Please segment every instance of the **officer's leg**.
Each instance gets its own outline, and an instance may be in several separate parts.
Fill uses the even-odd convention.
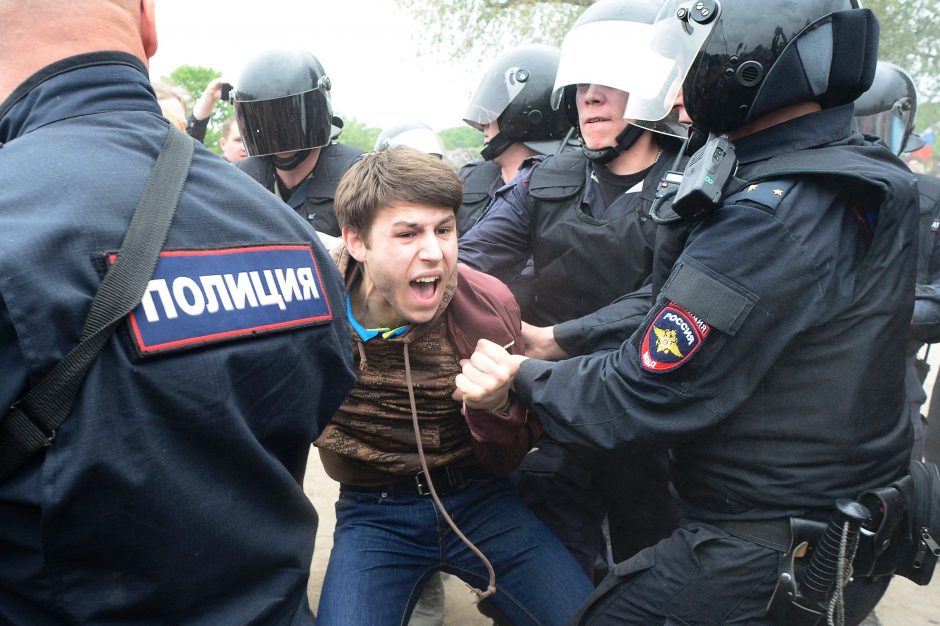
[[[644,548],[652,545],[670,535],[678,527],[677,506],[669,490],[669,468],[668,451],[658,451],[606,453],[606,461],[602,481],[608,504],[608,522],[613,562],[625,561]]]
[[[409,626],[442,626],[444,618],[445,606],[445,595],[442,572],[435,572],[428,579],[412,612],[409,622]]]
[[[668,538],[642,551],[627,561],[617,564],[611,573],[585,603],[574,623],[585,625],[627,624],[773,624],[765,612],[775,584],[780,553],[734,537],[711,525],[686,521]]]
[[[854,579],[846,588],[844,592],[845,626],[854,626],[865,621],[866,617],[872,614],[876,606],[886,591],[891,579],[889,575],[875,581],[869,579]]]
[[[543,436],[536,448],[527,454],[514,474],[517,490],[523,501],[566,547],[589,576],[593,576],[599,558],[606,560],[606,548],[602,528],[606,505],[593,477],[602,471],[603,456],[560,444]]]
[[[940,390],[939,386],[935,384],[931,396],[929,407],[927,423],[925,428],[924,437],[924,457],[927,462],[940,463]]]
[[[911,410],[910,414],[913,434],[913,444],[911,452],[911,459],[919,461],[924,458],[925,448],[925,434],[924,421],[920,411],[921,405],[917,404],[911,403]]]
[[[341,491],[336,507],[336,524],[334,540],[317,612],[318,626],[382,626],[405,623],[425,583],[439,563],[440,550],[433,502],[427,498],[407,498],[394,502],[377,494]]]

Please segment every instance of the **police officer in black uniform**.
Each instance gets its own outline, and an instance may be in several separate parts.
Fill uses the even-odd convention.
[[[550,106],[550,99],[560,53],[556,47],[532,44],[515,47],[501,54],[491,65],[477,87],[464,115],[464,122],[484,133],[484,147],[481,152],[482,161],[474,161],[463,166],[458,173],[464,181],[464,202],[458,213],[458,231],[461,235],[472,227],[490,204],[498,191],[520,176],[527,176],[535,159],[540,155],[550,155],[561,150],[564,141],[571,128],[571,123],[565,115]]]
[[[341,133],[342,121],[333,115],[330,97],[331,82],[319,61],[309,52],[298,50],[275,50],[262,53],[247,64],[238,80],[233,101],[240,130],[249,158],[238,163],[238,167],[290,205],[318,231],[336,237],[340,235],[334,212],[334,195],[339,179],[362,153],[351,145],[331,143]]]
[[[838,498],[855,499],[863,490],[885,486],[905,473],[912,441],[908,403],[903,387],[905,347],[913,307],[917,210],[913,178],[897,157],[852,130],[853,101],[871,85],[877,56],[877,20],[851,0],[815,0],[787,6],[767,0],[666,1],[641,65],[659,64],[669,71],[650,77],[666,81],[635,92],[655,109],[681,89],[692,121],[714,136],[692,159],[672,207],[696,222],[672,273],[640,329],[614,353],[553,363],[510,355],[493,343],[482,342],[463,374],[497,388],[506,382],[505,371],[518,367],[514,390],[542,416],[546,432],[561,441],[616,449],[627,458],[639,447],[666,445],[671,447],[672,485],[682,504],[683,522],[671,536],[618,565],[583,608],[578,624],[722,623],[785,624],[767,611],[776,584],[787,585],[794,579],[778,577],[778,568],[797,556],[791,549],[793,518],[828,521]],[[879,597],[879,587],[845,605],[848,613],[864,616]],[[822,598],[837,612],[840,597],[830,576]],[[783,588],[772,606],[794,610]],[[849,537],[840,524],[837,539]]]
[[[460,260],[507,281],[513,278],[531,254],[534,261],[533,298],[521,302],[528,355],[551,358],[617,348],[639,323],[651,305],[649,287],[658,227],[648,214],[661,180],[677,160],[684,129],[672,118],[659,122],[626,122],[630,85],[623,81],[621,41],[649,31],[660,4],[654,0],[603,0],[586,9],[564,41],[554,88],[555,104],[579,130],[583,147],[564,151],[533,164],[529,175],[500,191],[485,217],[460,240]],[[629,461],[630,472],[623,472],[623,459],[588,446],[559,442],[544,436],[535,451],[526,456],[519,471],[518,489],[524,500],[557,535],[591,575],[604,574],[608,554],[601,529],[606,515],[613,558],[620,561],[667,535],[675,525],[668,485],[666,450],[638,452]]]
[[[159,261],[141,304],[100,349],[54,439],[0,483],[0,623],[41,626],[67,624],[312,624],[306,589],[318,518],[301,486],[309,448],[354,382],[343,303],[344,286],[330,259],[303,219],[199,144]],[[119,250],[154,163],[170,131],[148,81],[146,60],[158,46],[150,0],[78,0],[68,3],[43,3],[39,20],[36,3],[0,0],[4,36],[0,44],[0,190],[0,406],[11,407],[80,341],[91,304],[113,252]],[[0,457],[5,467],[13,434],[6,409],[0,415]]]
[[[917,280],[914,313],[908,350],[905,382],[911,405],[911,414],[914,436],[912,458],[920,460],[925,456],[925,443],[926,419],[921,413],[921,407],[927,398],[923,386],[930,367],[925,358],[918,357],[918,353],[924,345],[940,341],[940,246],[936,235],[938,218],[940,218],[940,179],[924,174],[915,174],[918,183],[919,201]],[[923,146],[923,142],[914,132],[918,99],[914,82],[907,72],[892,63],[879,61],[871,88],[855,102],[855,124],[860,131],[881,141],[897,155],[915,150]]]

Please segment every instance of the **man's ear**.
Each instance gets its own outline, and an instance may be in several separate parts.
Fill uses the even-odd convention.
[[[140,7],[140,13],[141,39],[146,56],[148,59],[153,57],[157,50],[158,46],[158,41],[156,29],[156,24],[154,0],[141,0]]]
[[[342,227],[342,237],[345,245],[351,256],[360,263],[365,262],[368,255],[368,247],[367,243],[358,230],[350,225],[347,225]]]

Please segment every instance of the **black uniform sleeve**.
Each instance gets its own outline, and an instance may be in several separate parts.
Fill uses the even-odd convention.
[[[915,294],[915,305],[911,332],[912,338],[925,343],[932,343],[940,341],[940,238],[939,234],[940,218],[940,187],[935,182],[918,176],[922,219],[918,225],[923,229],[925,224],[924,215],[933,216],[927,223],[926,234],[920,232],[920,237],[926,237],[928,246],[919,245],[919,252],[926,246],[926,255],[918,254],[918,283]],[[922,272],[922,255],[927,257],[926,270]]]
[[[635,332],[649,312],[652,305],[652,285],[646,285],[640,289],[617,299],[609,305],[585,316],[557,324],[553,328],[554,339],[569,356],[583,355],[606,350],[615,350]]]
[[[188,135],[199,142],[204,143],[209,121],[209,118],[203,119],[196,119],[191,113],[187,119],[187,124],[186,131]]]
[[[725,207],[706,219],[692,234],[655,307],[645,319],[641,330],[614,352],[553,363],[535,360],[524,361],[514,384],[518,395],[541,416],[545,432],[560,441],[610,449],[631,444],[653,444],[674,448],[719,423],[747,399],[783,351],[818,316],[819,298],[824,288],[816,264],[805,243],[796,240],[790,229],[771,213],[746,204]],[[707,325],[703,341],[691,352],[687,352],[679,364],[664,371],[650,371],[640,354],[645,348],[659,358],[653,328],[669,310],[683,309]],[[826,244],[817,241],[815,250]]]
[[[512,281],[523,269],[531,254],[530,214],[527,199],[527,181],[516,178],[516,182],[497,196],[484,218],[464,234],[459,241],[459,255],[460,261],[477,270],[491,275],[506,283]]]

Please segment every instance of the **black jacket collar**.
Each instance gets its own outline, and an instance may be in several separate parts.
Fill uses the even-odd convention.
[[[72,56],[46,66],[21,83],[0,106],[0,142],[7,142],[47,124],[79,115],[120,110],[149,110],[159,114],[160,110],[150,85],[146,67],[140,59],[128,53],[115,51],[101,51]]]

